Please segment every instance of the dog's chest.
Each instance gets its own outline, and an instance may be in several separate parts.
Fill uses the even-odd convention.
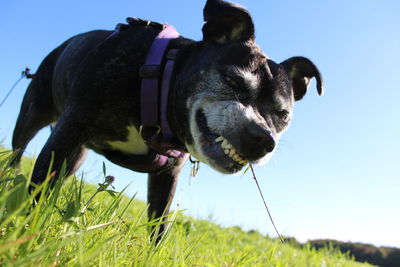
[[[128,154],[140,155],[141,154],[146,154],[149,150],[145,142],[139,133],[138,129],[134,126],[131,125],[127,127],[127,131],[128,133],[125,139],[109,141],[105,141],[105,144],[111,148],[112,150],[116,150],[123,153]]]

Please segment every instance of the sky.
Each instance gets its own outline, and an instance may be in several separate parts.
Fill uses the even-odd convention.
[[[252,15],[256,29],[256,41],[266,54],[277,62],[299,55],[309,57],[317,66],[323,75],[326,90],[323,97],[318,96],[313,81],[305,98],[295,104],[294,117],[290,128],[283,136],[272,160],[267,165],[254,168],[277,227],[283,235],[292,236],[301,241],[309,239],[326,238],[400,247],[400,176],[399,172],[400,130],[400,67],[400,2],[395,0],[352,0],[323,1],[315,0],[259,1],[241,0],[236,2],[247,7]],[[94,29],[113,29],[116,24],[131,16],[172,24],[185,37],[201,41],[202,11],[205,1],[160,0],[148,1],[120,1],[86,0],[52,1],[2,0],[0,6],[0,101],[19,77],[22,70],[28,65],[34,72],[42,60],[49,52],[71,36]],[[246,230],[253,230],[276,237],[250,173],[238,175],[223,175],[202,164],[198,176],[189,183],[190,167],[188,163],[182,172],[172,209],[183,209],[184,214],[211,220],[224,226],[239,226]],[[146,199],[146,175],[135,173],[113,164],[92,152],[78,173],[84,172],[87,182],[101,182],[102,162],[106,163],[108,173],[115,176],[118,191],[130,183],[128,193],[142,200]],[[5,147],[11,147],[11,136],[28,80],[22,80],[0,110],[0,139]],[[49,128],[44,128],[30,144],[26,151],[27,156],[37,156],[50,133]]]

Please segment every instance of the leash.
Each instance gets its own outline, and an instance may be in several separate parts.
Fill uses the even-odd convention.
[[[14,84],[4,98],[0,104],[0,109],[2,106],[8,98],[9,96],[15,88],[20,81],[24,78],[31,79],[35,77],[35,74],[31,74],[30,71],[30,70],[27,66],[24,71],[21,72],[21,76]]]

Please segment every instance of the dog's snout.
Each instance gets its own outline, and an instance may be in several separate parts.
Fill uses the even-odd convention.
[[[273,137],[271,132],[265,128],[255,123],[252,123],[246,127],[246,134],[250,140],[250,142],[258,144],[261,146],[265,146],[266,152],[270,152],[274,149],[275,145],[275,141]]]
[[[276,144],[275,139],[271,131],[261,125],[253,122],[247,125],[244,130],[242,134],[242,146],[248,156],[246,156],[250,159],[257,159],[274,150]]]

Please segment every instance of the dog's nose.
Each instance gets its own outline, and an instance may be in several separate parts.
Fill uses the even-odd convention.
[[[268,152],[272,152],[275,147],[275,140],[272,134],[269,130],[262,126],[256,123],[251,123],[246,127],[245,131],[245,135],[247,135],[247,142],[252,145],[258,146],[263,149],[268,153]]]
[[[242,147],[248,159],[253,160],[258,159],[262,157],[266,154],[273,151],[276,144],[275,139],[271,131],[260,125],[254,122],[247,124],[242,134]]]

